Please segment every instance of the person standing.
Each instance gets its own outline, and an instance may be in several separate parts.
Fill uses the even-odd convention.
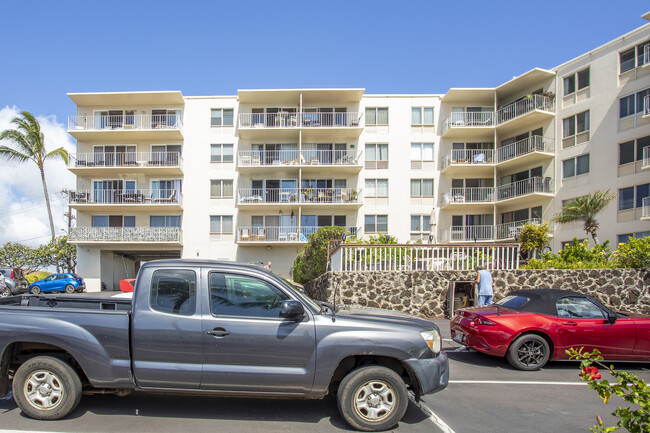
[[[477,277],[473,284],[478,285],[478,306],[488,305],[492,304],[493,290],[493,283],[492,278],[490,272],[483,267],[477,265],[476,269],[477,273]]]
[[[271,270],[272,266],[272,265],[271,261],[268,261],[265,267],[266,268],[269,270]]]

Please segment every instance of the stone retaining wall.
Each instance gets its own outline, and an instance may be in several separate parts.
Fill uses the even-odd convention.
[[[415,271],[377,272],[329,272],[304,286],[307,292],[313,298],[331,302],[333,298],[332,286],[338,286],[336,303],[392,309],[426,317],[443,317],[446,313],[446,303],[450,281],[473,281],[477,274],[473,271]],[[501,299],[511,291],[522,289],[543,288],[568,289],[588,294],[615,310],[650,315],[650,269],[593,269],[571,270],[521,270],[492,271],[494,286],[495,300]]]

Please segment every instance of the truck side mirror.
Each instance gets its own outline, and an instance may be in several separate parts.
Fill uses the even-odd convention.
[[[305,314],[304,307],[299,301],[293,300],[285,300],[282,305],[279,314],[280,317],[292,320],[297,321],[303,318]]]

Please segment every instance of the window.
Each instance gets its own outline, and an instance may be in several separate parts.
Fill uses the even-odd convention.
[[[193,271],[176,269],[154,270],[151,284],[150,301],[150,305],[152,309],[160,312],[172,314],[189,316],[194,314],[196,309],[196,275]]]
[[[564,78],[564,94],[565,96],[571,94],[575,92],[575,74],[573,74],[569,76]]]
[[[135,227],[135,216],[127,216],[117,215],[103,216],[93,215],[92,218],[92,227]]]
[[[388,169],[388,143],[366,143],[365,149],[366,151],[366,155],[365,160],[366,164],[365,169]]]
[[[638,185],[636,187],[636,207],[639,208],[643,207],[643,199],[650,196],[650,183],[646,184]]]
[[[211,144],[211,162],[233,162],[233,144]]]
[[[646,136],[638,139],[619,144],[619,165],[630,163],[635,161],[639,161],[643,160],[643,148],[650,146],[650,136]]]
[[[150,227],[181,227],[181,215],[158,215],[156,216],[150,216]]]
[[[388,107],[367,107],[365,113],[366,117],[365,124],[368,125],[388,125]]]
[[[427,125],[434,125],[434,107],[412,107],[412,120],[411,124],[414,126]]]
[[[388,215],[365,215],[364,225],[364,229],[365,233],[387,233],[388,231],[387,225]]]
[[[605,317],[604,312],[596,305],[587,298],[577,297],[566,297],[564,298],[558,299],[556,303],[557,313],[559,317],[568,318],[591,318],[600,319]]]
[[[260,317],[280,319],[279,313],[284,301],[290,299],[285,293],[270,283],[255,277],[218,272],[209,272],[209,278],[211,314],[221,316]]]
[[[411,161],[434,161],[434,143],[411,143]]]
[[[622,118],[633,115],[637,113],[643,112],[645,108],[645,97],[650,94],[650,88],[645,89],[640,91],[623,97],[619,99],[619,118],[623,119]]]
[[[577,83],[577,90],[584,89],[590,85],[590,68],[587,68],[570,75],[564,78],[564,96],[574,93],[576,90],[576,81]]]
[[[366,179],[365,186],[365,197],[388,197],[388,179]]]
[[[627,188],[619,189],[619,210],[623,210],[632,209],[634,206],[634,187],[629,187]]]
[[[430,230],[430,215],[411,215],[411,229],[410,229],[412,233],[428,233]]]
[[[233,198],[233,180],[212,179],[210,189],[210,198]]]
[[[584,111],[586,112],[579,113],[573,116],[563,119],[563,136],[564,138],[572,136],[589,130],[590,128],[589,111]]]
[[[589,172],[589,154],[585,154],[577,157],[568,159],[563,161],[563,178],[567,178],[580,175],[585,174]]]
[[[645,64],[645,58],[644,53],[646,45],[650,45],[650,40],[645,42],[620,53],[619,52],[620,74],[641,66]]]
[[[233,121],[234,117],[233,113],[233,109],[223,109],[211,109],[211,126],[233,126]]]
[[[411,179],[411,197],[433,197],[433,179]]]
[[[210,215],[210,234],[228,234],[233,233],[233,216],[220,216]]]
[[[637,239],[644,238],[650,236],[650,231],[646,231],[644,232],[640,232],[618,235],[617,238],[618,243],[628,243],[630,237]]]

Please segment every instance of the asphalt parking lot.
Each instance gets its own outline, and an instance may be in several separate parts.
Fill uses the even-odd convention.
[[[616,422],[610,414],[621,401],[612,400],[606,407],[597,395],[578,379],[578,363],[551,363],[539,372],[514,371],[505,360],[462,349],[450,340],[448,320],[435,320],[442,330],[444,347],[450,356],[451,380],[447,389],[437,394],[426,396],[418,403],[410,402],[406,415],[394,431],[403,433],[542,432],[586,432],[594,424],[598,413],[609,426]],[[339,415],[335,399],[315,400],[272,400],[136,394],[127,397],[105,396],[84,396],[77,410],[68,419],[52,422],[35,421],[23,416],[11,397],[0,399],[0,433],[12,431],[31,432],[175,432],[267,432],[290,433],[352,431]],[[620,364],[620,366],[650,381],[650,364]]]

